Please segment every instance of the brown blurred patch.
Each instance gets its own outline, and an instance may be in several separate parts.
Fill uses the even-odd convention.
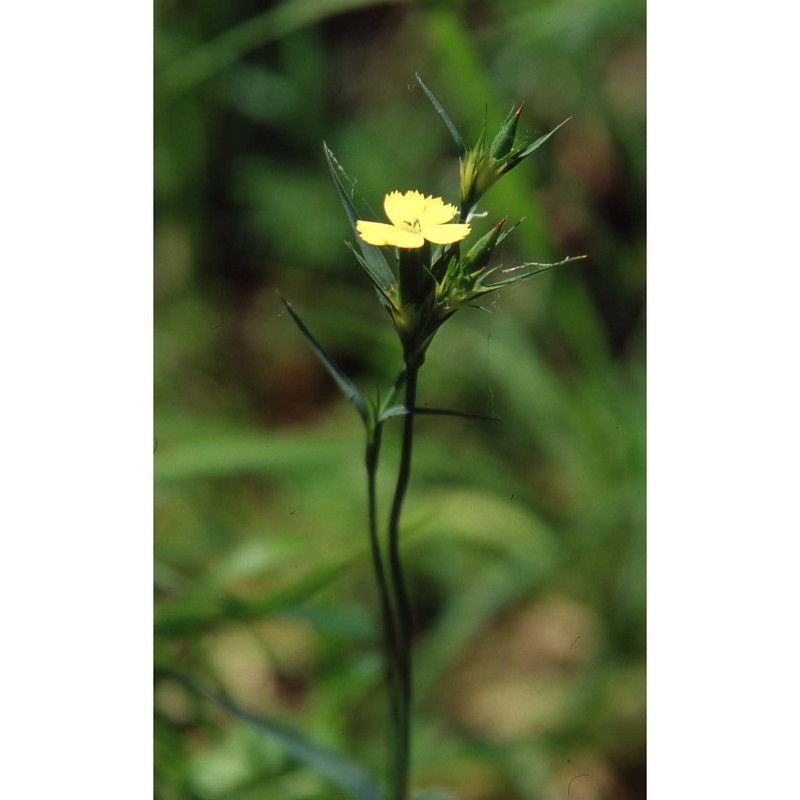
[[[622,788],[611,765],[599,755],[591,753],[584,753],[570,759],[569,762],[555,769],[545,793],[546,800],[633,800]]]
[[[517,795],[508,780],[499,775],[495,767],[467,758],[459,758],[447,763],[446,769],[439,769],[427,779],[423,771],[415,770],[415,782],[418,782],[420,791],[432,785],[445,789],[460,800],[506,800]]]
[[[155,708],[173,724],[177,726],[189,725],[194,719],[192,704],[185,688],[176,682],[167,680],[157,682],[154,691]]]
[[[492,739],[505,740],[553,729],[567,712],[574,691],[569,678],[598,650],[603,637],[601,621],[592,610],[567,597],[551,596],[531,605],[516,610],[499,619],[471,647],[444,688],[443,701],[446,715],[457,724]]]
[[[643,43],[637,40],[618,49],[610,59],[605,70],[605,84],[609,99],[616,109],[625,114],[632,115],[644,115],[646,107],[646,49]]]
[[[575,120],[565,127],[565,135],[556,140],[557,156],[562,165],[592,198],[601,199],[609,194],[612,188],[615,176],[620,168],[611,135],[603,121],[597,118],[588,118],[584,120]]]
[[[232,700],[248,710],[264,713],[272,713],[282,708],[295,711],[302,707],[306,698],[310,675],[317,658],[317,636],[308,623],[300,620],[274,619],[262,622],[250,629],[241,627],[223,629],[209,635],[206,640],[208,659],[219,680]]]

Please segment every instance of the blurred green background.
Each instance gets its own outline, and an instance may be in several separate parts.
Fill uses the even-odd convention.
[[[529,141],[572,114],[575,118],[489,194],[474,228],[481,233],[501,217],[526,218],[500,253],[503,264],[588,253],[589,259],[493,295],[487,311],[464,309],[438,335],[421,376],[421,403],[501,416],[502,424],[422,417],[404,526],[404,547],[416,621],[417,710],[414,732],[414,786],[450,788],[462,800],[594,799],[635,800],[645,797],[645,331],[645,5],[643,0],[412,2],[160,0],[155,7],[155,505],[156,661],[363,762],[375,775],[382,773],[386,727],[374,586],[367,551],[361,423],[321,368],[276,297],[279,288],[349,375],[368,393],[392,380],[401,356],[390,324],[346,245],[350,232],[322,157],[324,139],[357,183],[359,199],[379,218],[384,192],[414,188],[458,201],[458,162],[448,133],[413,78],[419,72],[469,138],[479,131],[485,113],[494,128],[515,101],[526,101],[520,133]],[[177,682],[156,682],[156,798],[319,800],[344,796],[287,756],[280,746],[186,692]],[[397,451],[394,424],[387,433],[381,493],[389,492]]]

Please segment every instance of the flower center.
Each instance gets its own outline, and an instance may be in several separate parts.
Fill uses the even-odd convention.
[[[403,221],[403,229],[410,232],[415,233],[419,233],[421,229],[421,225],[419,219],[415,219],[413,222],[406,220]]]

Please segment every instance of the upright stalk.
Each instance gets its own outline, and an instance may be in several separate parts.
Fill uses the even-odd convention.
[[[397,743],[395,779],[392,796],[393,800],[408,800],[408,775],[410,759],[410,718],[412,694],[412,675],[411,652],[412,618],[399,550],[399,522],[410,476],[413,440],[414,418],[412,411],[416,405],[417,378],[421,364],[418,359],[410,360],[406,358],[405,408],[407,412],[404,418],[399,471],[389,519],[389,564],[392,586],[396,604],[398,628],[399,700],[397,727]]]
[[[377,523],[376,480],[382,434],[382,423],[378,421],[368,435],[365,461],[367,470],[368,496],[369,534],[373,566],[380,599],[385,662],[384,666],[389,695],[391,717],[389,729],[390,755],[388,769],[389,786],[394,787],[402,783],[403,744],[400,733],[402,729],[404,691],[402,687],[401,648],[399,642],[399,628],[395,618],[391,589],[388,583],[379,541]]]

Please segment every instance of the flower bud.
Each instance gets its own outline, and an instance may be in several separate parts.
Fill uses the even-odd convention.
[[[464,220],[478,201],[498,179],[501,174],[497,168],[497,162],[489,155],[485,144],[481,143],[465,153],[460,162],[461,186],[461,216]]]
[[[506,223],[506,218],[504,218],[476,243],[465,256],[462,263],[462,271],[465,276],[471,276],[483,269],[487,266],[501,237],[502,231]]]
[[[495,159],[500,159],[506,156],[512,150],[521,113],[525,103],[521,103],[518,107],[512,109],[509,113],[495,138],[492,142],[489,149],[490,156]]]

